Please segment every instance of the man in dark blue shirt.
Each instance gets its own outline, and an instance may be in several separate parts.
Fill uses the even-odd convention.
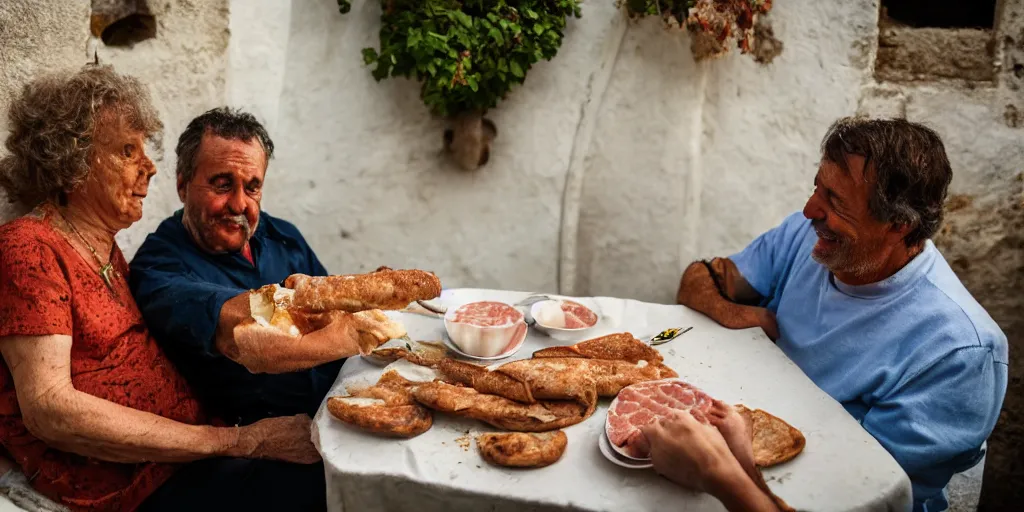
[[[294,225],[259,211],[263,181],[274,147],[269,135],[252,115],[217,108],[193,120],[177,144],[177,189],[185,207],[161,223],[157,230],[148,236],[132,261],[130,281],[134,296],[151,332],[200,397],[210,413],[230,423],[248,424],[267,417],[306,413],[313,416],[339,372],[343,358],[359,353],[358,334],[348,325],[331,324],[318,331],[316,344],[293,339],[235,340],[233,329],[238,323],[250,317],[249,292],[269,284],[280,283],[293,273],[321,276],[328,274]]]

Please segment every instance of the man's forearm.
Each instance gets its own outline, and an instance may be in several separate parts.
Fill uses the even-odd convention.
[[[202,425],[191,425],[171,420],[157,415],[123,406],[73,389],[68,383],[66,390],[52,393],[47,397],[40,397],[38,405],[23,409],[28,429],[48,443],[61,450],[106,461],[130,463],[143,462],[186,462],[214,456],[244,456],[250,454],[254,447],[247,447],[238,427],[220,428]]]
[[[765,312],[764,308],[738,304],[725,297],[716,285],[707,266],[701,262],[695,262],[686,269],[682,277],[677,295],[677,302],[706,315],[721,325],[731,329],[740,329],[761,326]]]

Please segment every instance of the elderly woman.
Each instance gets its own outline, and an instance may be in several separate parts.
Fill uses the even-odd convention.
[[[27,86],[10,106],[10,131],[5,145],[10,154],[0,161],[0,184],[10,199],[34,210],[0,228],[0,443],[40,493],[74,510],[293,509],[324,508],[323,465],[310,441],[308,416],[272,418],[244,427],[210,427],[192,393],[149,334],[127,285],[128,267],[114,236],[141,218],[150,180],[156,171],[144,148],[162,127],[143,85],[98,65],[80,71],[43,78]]]

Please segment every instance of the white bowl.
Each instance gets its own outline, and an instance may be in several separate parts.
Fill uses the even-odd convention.
[[[530,315],[534,321],[535,328],[552,338],[561,341],[577,341],[584,338],[597,324],[600,320],[598,313],[578,302],[567,300],[553,300],[540,301],[531,305]],[[563,303],[571,303],[585,308],[593,313],[597,317],[592,325],[576,328],[568,328],[564,326],[564,313],[561,308]]]
[[[481,301],[461,305],[457,308],[449,308],[444,317],[445,328],[451,341],[463,352],[469,355],[477,357],[493,357],[507,352],[526,329],[524,315],[518,310],[507,304],[493,301]],[[465,308],[481,307],[476,305],[486,305],[504,312],[509,316],[509,320],[497,325],[481,325],[455,320]]]
[[[462,357],[479,361],[494,361],[506,359],[518,352],[523,345],[527,335],[527,330],[525,324],[511,342],[511,346],[508,350],[497,355],[488,357],[476,356],[464,352],[456,345],[451,341],[450,337],[445,336],[443,341],[445,346],[452,352]]]

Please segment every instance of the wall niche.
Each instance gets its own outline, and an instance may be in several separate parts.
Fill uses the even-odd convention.
[[[995,77],[996,65],[994,27],[996,16],[996,0],[882,0],[879,18],[879,44],[875,70],[876,79],[882,82],[908,82],[954,80],[991,85]]]

